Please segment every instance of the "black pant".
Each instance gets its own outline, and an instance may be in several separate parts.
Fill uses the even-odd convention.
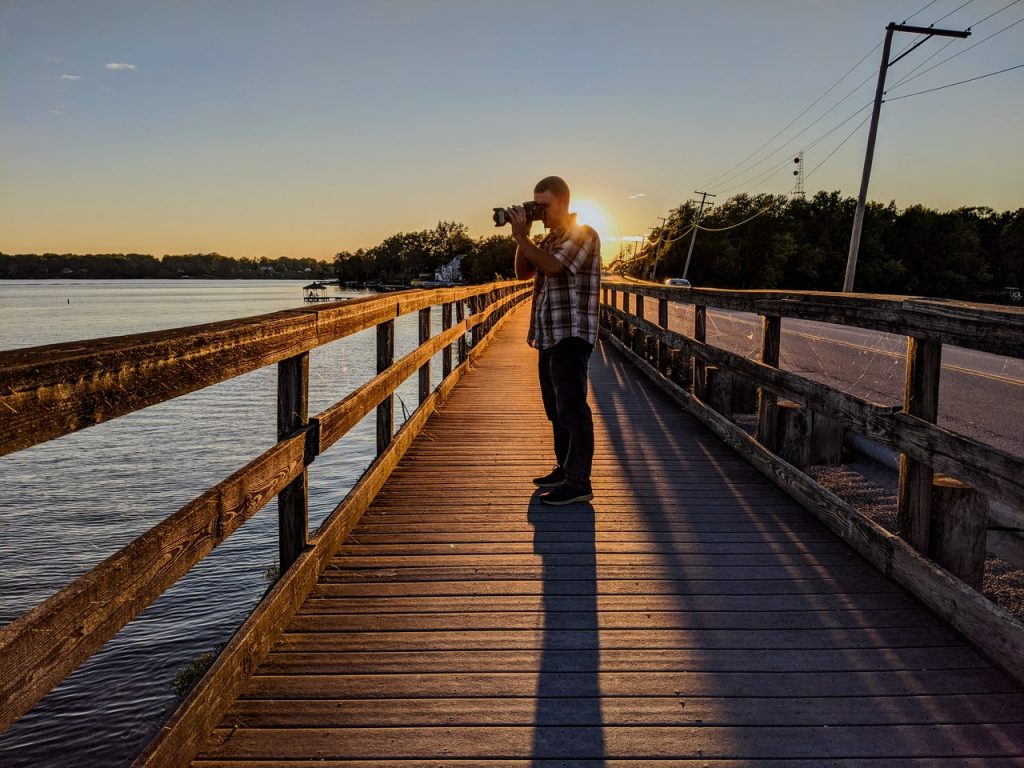
[[[587,490],[591,489],[591,472],[594,450],[594,434],[592,414],[586,398],[589,360],[594,347],[582,338],[569,337],[546,349],[539,351],[539,378],[545,412],[553,427],[555,453],[558,464],[564,469],[569,485]]]

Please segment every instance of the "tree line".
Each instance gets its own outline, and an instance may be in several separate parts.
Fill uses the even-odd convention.
[[[246,278],[328,278],[333,276],[330,263],[311,258],[233,258],[215,253],[164,255],[159,259],[149,254],[130,253],[100,254],[10,254],[0,253],[0,278],[15,279],[87,278],[176,278],[187,277],[233,279]]]
[[[513,277],[515,246],[514,240],[508,235],[498,235],[474,240],[469,235],[466,225],[452,221],[441,221],[435,228],[411,233],[398,233],[390,236],[374,247],[336,253],[334,261],[336,272],[342,282],[369,282],[407,284],[416,279],[432,279],[438,269],[458,256],[462,256],[460,267],[464,282],[484,283]]]
[[[916,295],[960,299],[994,300],[1002,287],[1019,286],[1024,275],[1024,208],[1000,213],[988,207],[964,207],[944,213],[916,204],[901,210],[893,203],[867,205],[854,285],[856,292]],[[741,289],[780,289],[838,291],[842,289],[856,199],[822,191],[807,199],[775,195],[737,195],[704,215],[699,224],[705,229],[699,229],[687,277],[694,285]],[[612,265],[612,269],[636,277],[660,279],[682,276],[690,243],[691,227],[699,210],[693,203],[686,203],[671,211],[667,221],[636,254],[621,253]],[[747,224],[727,228],[748,219]]]
[[[89,277],[93,278],[254,277],[337,277],[343,281],[407,284],[418,278],[432,278],[438,268],[460,255],[463,280],[471,284],[513,278],[515,243],[507,233],[472,239],[465,224],[443,220],[433,229],[391,235],[372,248],[337,252],[332,264],[311,258],[231,258],[215,253],[154,256],[146,254],[0,254],[0,278]],[[904,209],[872,202],[867,205],[854,289],[860,292],[901,294],[992,301],[1003,287],[1020,286],[1024,275],[1024,208],[1002,212],[976,206],[941,212],[917,204]],[[807,199],[775,195],[736,195],[703,215],[687,277],[699,286],[741,289],[841,290],[856,199],[824,190]],[[623,249],[613,260],[605,243],[605,260],[614,272],[656,280],[682,276],[690,242],[690,229],[698,212],[694,203],[685,203],[670,211],[667,221],[633,254]]]

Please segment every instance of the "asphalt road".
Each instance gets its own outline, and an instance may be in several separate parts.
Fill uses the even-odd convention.
[[[780,367],[865,399],[883,405],[902,405],[905,374],[906,337],[850,327],[783,318]],[[942,375],[940,389],[939,424],[951,430],[1019,456],[1024,456],[1024,360],[1003,357],[947,345],[943,347]],[[708,310],[707,343],[756,359],[760,351],[760,317],[751,314],[722,310]],[[692,336],[693,326],[692,307],[669,305],[669,328]],[[657,302],[649,299],[645,307],[647,318],[657,318]]]

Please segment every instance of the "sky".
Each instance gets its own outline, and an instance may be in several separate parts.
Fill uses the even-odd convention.
[[[794,185],[792,158],[803,149],[807,194],[821,189],[857,195],[885,24],[891,21],[973,31],[967,40],[932,37],[890,68],[868,198],[947,210],[970,204],[1010,210],[1024,206],[1024,68],[900,100],[910,94],[1024,64],[1024,2],[1015,0],[714,0],[575,1],[411,0],[181,0],[114,2],[95,0],[0,0],[0,252],[220,253],[231,257],[333,257],[335,252],[373,246],[392,233],[433,228],[441,219],[463,222],[474,237],[494,234],[491,208],[531,199],[534,182],[553,173],[568,180],[575,209],[601,232],[606,260],[700,190],[716,193],[718,203],[739,192],[788,194]],[[899,31],[892,42],[894,56],[919,38]]]

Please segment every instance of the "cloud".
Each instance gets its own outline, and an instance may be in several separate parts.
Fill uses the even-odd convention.
[[[76,81],[82,80],[81,76],[69,74],[63,74],[59,77],[63,80]]]
[[[118,71],[133,70],[137,68],[137,65],[133,64],[124,63],[118,62],[112,62],[105,65],[106,69]]]
[[[627,199],[637,199],[641,198],[646,197],[646,193],[638,193],[631,195],[627,196]]]

